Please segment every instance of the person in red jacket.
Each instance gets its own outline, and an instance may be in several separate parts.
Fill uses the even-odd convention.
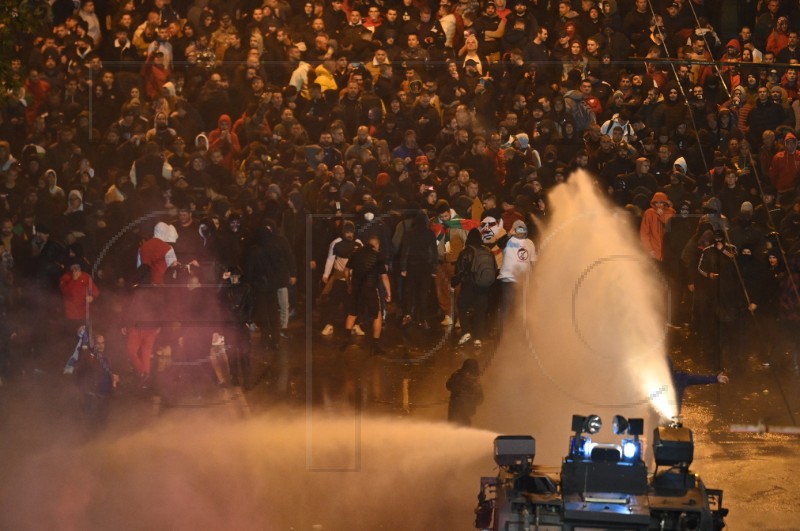
[[[71,334],[86,321],[88,307],[99,294],[99,290],[88,273],[82,271],[80,262],[69,262],[68,269],[62,276],[60,280],[60,290],[62,294],[64,306],[64,314],[69,324]]]
[[[775,187],[779,193],[779,197],[793,191],[798,183],[798,177],[800,177],[800,153],[797,149],[797,138],[792,132],[786,134],[784,139],[785,149],[775,154],[769,168],[769,177],[771,182]]]
[[[155,342],[161,330],[161,325],[164,319],[164,310],[165,306],[164,291],[145,284],[133,285],[127,305],[121,332],[126,339],[126,352],[138,378],[137,384],[145,391],[150,387],[151,363]]]
[[[142,69],[142,75],[145,87],[145,92],[148,98],[152,100],[158,97],[161,93],[163,85],[170,79],[171,70],[165,59],[164,53],[159,50],[154,50],[148,54],[144,65]]]
[[[218,128],[211,131],[208,136],[209,144],[209,151],[219,148],[223,156],[223,164],[228,170],[233,171],[234,167],[234,160],[241,150],[241,146],[237,135],[232,130],[232,125],[231,118],[226,114],[221,114],[218,120]]]
[[[170,244],[176,242],[178,237],[176,229],[172,226],[160,221],[155,227],[153,237],[143,243],[139,249],[138,262],[138,267],[147,266],[150,272],[150,282],[155,285],[164,285],[165,277],[168,268],[178,264],[177,259],[174,249]]]
[[[656,192],[650,202],[651,207],[646,210],[643,215],[640,227],[640,239],[644,248],[649,254],[653,258],[659,262],[664,260],[663,245],[664,236],[666,225],[670,218],[674,216],[675,212],[666,194],[662,192]]]

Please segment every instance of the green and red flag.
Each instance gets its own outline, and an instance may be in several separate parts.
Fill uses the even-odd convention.
[[[463,219],[459,218],[441,222],[431,222],[431,228],[438,239],[443,233],[444,235],[445,229],[462,229],[468,232],[470,230],[474,228],[479,228],[479,222],[471,219]]]

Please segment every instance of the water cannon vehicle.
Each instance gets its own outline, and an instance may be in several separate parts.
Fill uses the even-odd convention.
[[[652,444],[655,469],[651,474],[642,456],[643,419],[628,419],[617,414],[613,420],[613,433],[621,438],[618,443],[594,443],[591,437],[602,429],[602,421],[598,415],[573,415],[568,451],[561,464],[560,472],[535,465],[536,440],[528,435],[498,436],[494,442],[494,459],[499,468],[498,476],[481,478],[475,525],[476,529],[496,531],[606,530],[717,531],[722,529],[728,510],[723,507],[723,490],[707,488],[698,474],[690,470],[694,454],[693,432],[678,422],[654,428]]]

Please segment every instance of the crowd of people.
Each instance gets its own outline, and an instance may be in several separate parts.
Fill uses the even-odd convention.
[[[587,171],[610,202],[626,210],[643,246],[670,281],[672,324],[691,323],[693,332],[710,345],[737,344],[743,319],[750,313],[770,338],[798,340],[800,313],[798,240],[800,236],[800,154],[797,150],[800,4],[786,0],[740,1],[736,10],[700,0],[349,0],[194,0],[55,0],[46,31],[18,39],[0,109],[0,312],[0,377],[8,377],[12,336],[32,353],[43,340],[25,332],[26,319],[49,320],[70,337],[89,318],[109,336],[122,329],[135,376],[147,385],[153,350],[164,345],[202,357],[227,340],[230,376],[216,364],[219,382],[246,371],[249,330],[259,329],[268,347],[290,336],[289,323],[301,305],[316,304],[314,334],[370,335],[376,353],[384,323],[405,327],[461,326],[458,344],[479,346],[513,308],[515,285],[536,261],[535,240],[550,214],[547,192],[579,168]],[[202,334],[181,334],[163,324],[181,320],[225,323]]]

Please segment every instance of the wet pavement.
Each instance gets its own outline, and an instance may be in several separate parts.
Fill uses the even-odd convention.
[[[727,372],[732,380],[727,386],[700,386],[687,391],[684,412],[685,422],[695,433],[695,453],[694,468],[700,471],[706,484],[724,490],[724,503],[731,510],[726,522],[731,530],[800,530],[800,504],[797,497],[800,485],[796,471],[800,469],[800,433],[797,422],[800,417],[800,374],[791,353],[783,351],[769,353],[752,351],[729,363],[732,367]],[[713,363],[709,360],[685,348],[680,354],[687,367]],[[780,431],[786,429],[794,434],[767,433],[769,430]]]
[[[367,337],[348,338],[338,329],[333,336],[322,337],[317,329],[306,329],[301,319],[293,319],[290,328],[291,338],[282,340],[277,349],[261,347],[258,332],[254,336],[250,371],[243,387],[218,387],[208,364],[202,360],[184,362],[161,355],[154,360],[158,371],[151,390],[144,391],[136,387],[125,374],[114,398],[106,429],[131,433],[157,424],[159,419],[214,415],[223,418],[247,418],[294,406],[299,418],[312,411],[352,418],[382,418],[446,422],[448,394],[444,383],[468,356],[478,359],[482,367],[492,366],[497,343],[489,337],[480,348],[457,346],[459,329],[437,326],[427,331],[413,324],[403,329],[391,315],[382,342],[383,354],[371,355]],[[695,431],[695,466],[709,486],[725,490],[724,504],[731,510],[727,528],[735,530],[800,530],[800,506],[794,494],[800,490],[800,436],[769,433],[733,433],[730,426],[796,427],[800,412],[800,376],[789,353],[777,351],[771,354],[753,352],[723,359],[731,384],[689,388],[684,398],[684,423]],[[67,379],[51,363],[48,369],[31,369],[0,389],[0,414],[6,431],[46,419],[46,427],[31,428],[22,440],[35,449],[53,428],[81,425],[75,393]],[[712,371],[718,362],[695,346],[679,329],[669,332],[675,363],[682,369],[702,373]],[[115,367],[127,366],[118,350],[109,354]],[[72,436],[79,442],[92,439],[94,432],[88,429]],[[485,476],[494,473],[490,467],[482,471]],[[492,451],[487,437],[486,455]]]

